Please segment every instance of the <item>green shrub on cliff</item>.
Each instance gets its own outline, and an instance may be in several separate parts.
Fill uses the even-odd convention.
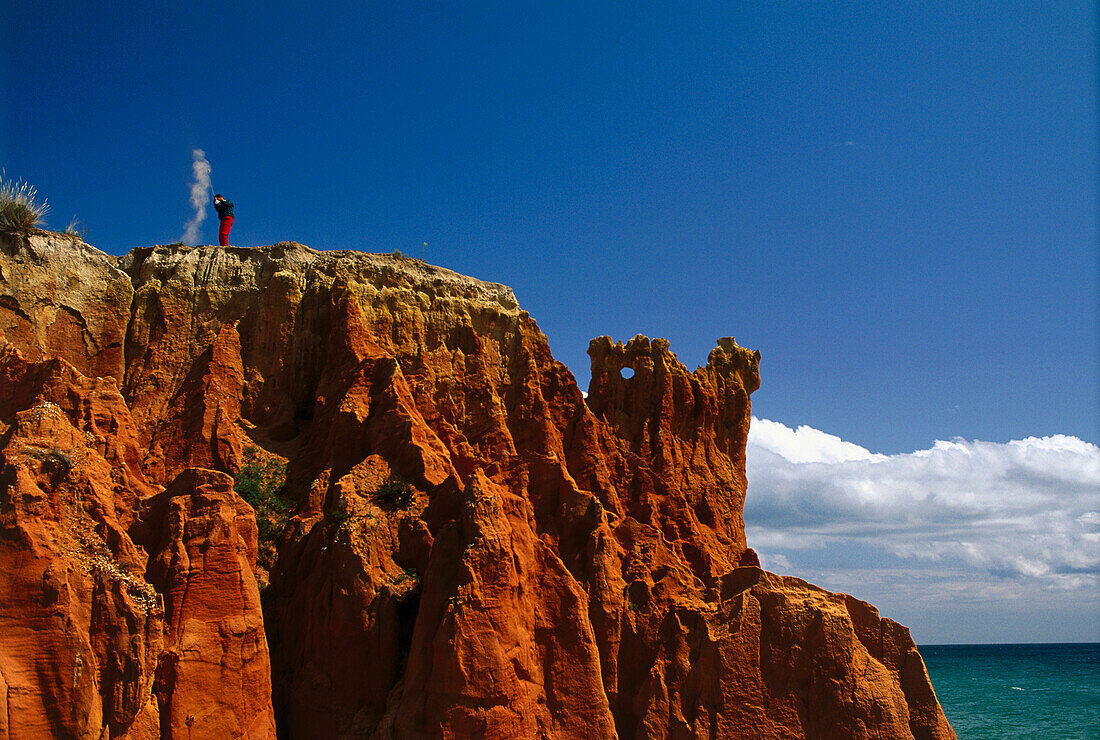
[[[274,562],[278,537],[288,522],[292,506],[281,494],[286,478],[286,464],[277,458],[262,456],[257,447],[247,447],[244,452],[243,464],[235,480],[234,490],[255,510],[259,539],[259,563],[266,568],[270,568]]]
[[[407,509],[411,506],[414,500],[414,493],[412,487],[407,483],[396,478],[391,477],[382,484],[374,494],[374,501],[381,508],[388,511],[395,511]]]
[[[21,180],[13,182],[5,177],[4,173],[0,170],[0,232],[25,232],[35,229],[48,210],[48,205],[45,199],[39,201],[36,188]]]

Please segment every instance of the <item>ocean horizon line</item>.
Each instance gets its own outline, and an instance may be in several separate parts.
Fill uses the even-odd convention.
[[[1070,641],[1048,642],[999,642],[977,643],[917,643],[919,649],[927,648],[950,647],[979,647],[1002,646],[1008,647],[1019,646],[1047,647],[1073,645],[1100,645],[1100,640],[1088,640],[1078,641],[1068,640]]]

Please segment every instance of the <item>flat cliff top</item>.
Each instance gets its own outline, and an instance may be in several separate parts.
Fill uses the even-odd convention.
[[[358,282],[379,286],[410,289],[434,297],[469,300],[495,305],[507,313],[518,312],[520,307],[512,289],[508,286],[471,277],[406,256],[350,250],[317,250],[295,242],[280,242],[272,245],[252,247],[188,246],[179,244],[136,247],[121,256],[112,256],[72,236],[41,231],[25,238],[23,250],[11,249],[18,257],[26,254],[24,283],[46,281],[61,273],[52,267],[64,263],[68,275],[86,273],[98,281],[105,265],[128,273],[135,286],[153,277],[191,272],[196,282],[229,274],[246,285],[250,280],[261,289],[274,272],[288,272],[295,275],[303,289],[311,277],[333,277],[343,275]],[[14,286],[14,276],[0,275],[2,281]]]
[[[264,268],[286,270],[298,275],[303,284],[311,274],[333,275],[340,273],[352,276],[360,282],[386,286],[410,288],[434,295],[445,295],[497,305],[506,311],[519,311],[519,305],[511,288],[502,284],[479,280],[414,258],[349,250],[319,251],[295,242],[281,242],[273,245],[254,247],[235,247],[164,245],[135,248],[118,259],[117,266],[139,281],[153,271],[173,273],[178,269],[198,267],[195,274],[212,273],[218,268],[237,266],[237,274],[247,272],[249,267],[261,269],[257,276],[263,278]]]

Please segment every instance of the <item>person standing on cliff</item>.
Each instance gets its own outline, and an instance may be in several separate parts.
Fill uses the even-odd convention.
[[[228,238],[230,230],[234,220],[234,205],[232,201],[224,199],[221,193],[214,195],[213,202],[219,217],[219,244],[222,246],[228,246]]]

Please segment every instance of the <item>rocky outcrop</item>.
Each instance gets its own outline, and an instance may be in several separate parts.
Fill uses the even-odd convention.
[[[0,455],[0,571],[5,597],[0,602],[0,672],[8,701],[0,719],[0,737],[100,737],[107,728],[117,734],[134,727],[136,737],[155,729],[157,713],[150,692],[163,639],[163,610],[154,590],[140,577],[145,559],[126,534],[141,495],[151,491],[140,471],[136,435],[125,404],[111,379],[87,379],[62,358],[35,363],[25,360],[12,344],[0,348]]]
[[[0,233],[0,329],[32,362],[47,357],[64,357],[84,375],[122,378],[126,367],[123,346],[134,291],[130,277],[118,267],[116,260],[72,236],[56,234],[35,234],[24,237]]]
[[[233,478],[221,472],[189,468],[175,478],[167,489],[143,502],[143,526],[134,528],[151,558],[144,578],[164,595],[167,647],[160,655],[155,693],[161,705],[161,738],[189,738],[193,732],[210,737],[275,738],[275,728],[270,697],[271,675],[257,581],[254,573],[257,550],[257,528],[253,511],[233,490]]]
[[[1,605],[0,676],[8,688],[8,737],[24,726],[69,736],[245,736],[338,738],[952,737],[909,633],[862,602],[763,571],[744,537],[745,449],[752,393],[759,385],[759,354],[720,339],[705,367],[689,372],[659,339],[592,340],[592,379],[587,400],[509,289],[401,257],[313,250],[291,243],[256,249],[160,247],[138,249],[116,260],[62,236],[39,235],[0,243],[0,325],[8,334],[0,370],[9,381],[0,396],[4,456],[0,585],[19,597]],[[258,456],[285,467],[285,486],[252,509],[233,489],[232,475],[248,473]],[[80,569],[93,552],[117,567]],[[82,461],[59,473],[52,451]],[[79,334],[66,323],[74,312],[84,318]],[[49,640],[25,637],[41,626]],[[258,551],[278,556],[258,566]],[[40,295],[29,280],[48,280]]]
[[[0,440],[0,579],[7,597],[0,602],[0,671],[7,697],[6,712],[0,714],[0,737],[146,738],[187,736],[188,727],[203,735],[275,737],[270,696],[270,670],[255,575],[255,520],[251,508],[232,491],[232,479],[223,473],[186,469],[163,491],[147,482],[142,472],[138,434],[113,378],[87,378],[61,357],[32,363],[0,336]]]

